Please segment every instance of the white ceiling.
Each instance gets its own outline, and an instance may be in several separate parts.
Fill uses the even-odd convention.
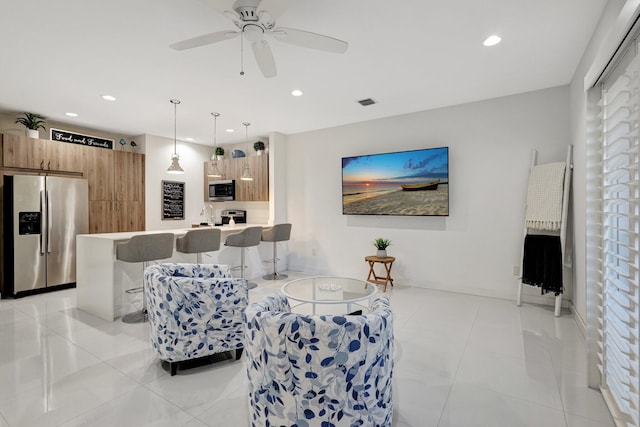
[[[251,122],[249,137],[265,136],[274,131],[291,134],[551,87],[569,83],[607,0],[321,0],[293,0],[275,24],[328,35],[350,42],[347,52],[343,55],[311,50],[269,39],[278,69],[278,77],[265,79],[257,68],[249,47],[245,45],[245,76],[240,76],[240,38],[184,51],[170,50],[169,44],[210,32],[235,29],[231,21],[201,0],[0,0],[0,112],[36,112],[50,119],[124,135],[151,134],[174,138],[173,97],[182,101],[177,110],[177,139],[193,138],[196,143],[213,145],[213,120],[209,112],[218,111],[218,144],[244,141],[243,121]],[[501,35],[503,43],[491,48],[483,47],[482,41],[491,34]],[[364,108],[355,101],[370,97],[379,102]],[[104,93],[118,97],[114,103],[100,99]],[[297,98],[290,95],[292,89],[301,89],[305,95]],[[268,4],[284,0],[263,0],[264,9],[268,10]],[[65,112],[77,112],[78,118],[65,117]],[[225,128],[236,128],[236,134],[224,133]]]

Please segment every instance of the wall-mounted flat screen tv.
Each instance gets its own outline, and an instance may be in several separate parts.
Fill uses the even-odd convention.
[[[449,216],[449,162],[448,147],[441,147],[407,151],[366,155],[342,158],[342,197],[343,215],[387,215],[410,216]]]

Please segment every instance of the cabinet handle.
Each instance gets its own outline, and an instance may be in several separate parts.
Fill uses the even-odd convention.
[[[40,164],[40,169],[43,170],[44,170],[44,160],[42,160]]]
[[[51,170],[51,161],[49,160],[48,162],[47,169],[50,170]]]

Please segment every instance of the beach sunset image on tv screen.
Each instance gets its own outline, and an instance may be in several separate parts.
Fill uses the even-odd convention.
[[[442,147],[408,151],[358,156],[342,158],[342,193],[343,215],[397,215],[420,216],[449,216],[449,179],[448,175],[449,165],[448,147]]]

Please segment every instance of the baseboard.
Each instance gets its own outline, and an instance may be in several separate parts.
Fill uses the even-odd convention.
[[[587,329],[585,320],[581,317],[578,311],[575,307],[572,302],[569,304],[569,308],[573,316],[580,331],[585,339],[587,334],[586,329]]]

